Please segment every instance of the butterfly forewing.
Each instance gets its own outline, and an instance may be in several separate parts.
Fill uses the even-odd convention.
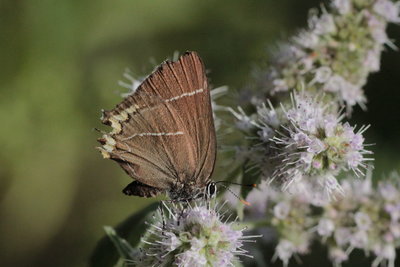
[[[139,86],[135,93],[126,98],[112,110],[103,113],[103,123],[113,126],[113,131],[99,140],[104,145],[101,149],[104,156],[116,160],[127,173],[140,183],[161,190],[174,191],[176,186],[192,184],[194,187],[203,188],[209,180],[213,170],[215,162],[216,143],[208,84],[203,64],[200,58],[193,51],[181,56],[177,62],[165,62]],[[146,196],[147,193],[138,195]]]

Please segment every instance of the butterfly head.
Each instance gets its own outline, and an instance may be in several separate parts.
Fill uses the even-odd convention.
[[[169,197],[172,199],[179,201],[188,201],[200,199],[210,199],[215,197],[217,192],[217,188],[216,183],[211,181],[212,182],[208,182],[205,186],[201,186],[193,184],[185,184],[175,185],[168,193]]]
[[[210,182],[206,185],[205,192],[206,190],[205,194],[204,194],[207,199],[210,199],[216,196],[217,191],[217,187],[215,182]]]

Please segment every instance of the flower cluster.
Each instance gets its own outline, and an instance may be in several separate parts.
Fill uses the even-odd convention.
[[[343,121],[345,107],[349,116],[356,103],[363,107],[366,101],[362,88],[366,82],[369,74],[380,70],[380,58],[385,45],[395,47],[386,34],[387,23],[400,23],[400,4],[387,0],[331,0],[330,6],[310,13],[308,27],[279,48],[269,70],[258,76],[260,86],[255,94],[244,96],[251,104],[248,110],[239,106],[237,110],[217,104],[215,100],[226,91],[225,87],[215,89],[211,92],[213,111],[230,111],[236,119],[235,127],[245,133],[242,146],[235,147],[236,161],[242,164],[232,172],[246,184],[262,182],[247,195],[248,190],[241,190],[242,197],[252,206],[235,205],[240,217],[245,213],[248,225],[272,227],[278,235],[275,254],[266,256],[273,259],[278,257],[286,267],[293,256],[310,254],[310,245],[316,241],[327,246],[330,260],[337,266],[347,261],[354,250],[358,249],[375,256],[372,266],[386,265],[394,267],[396,256],[396,249],[400,249],[400,176],[393,173],[393,179],[381,180],[376,189],[372,187],[371,177],[361,180],[355,178],[367,174],[370,151],[366,149],[363,134],[368,127],[357,128]],[[213,266],[234,266],[240,256],[251,257],[243,245],[257,236],[244,236],[242,230],[220,214],[221,209],[206,201],[192,205],[188,203],[163,203],[148,228],[137,249],[130,248],[125,240],[119,241],[128,252],[128,256],[137,266],[178,266],[182,267]],[[124,74],[127,81],[119,84],[134,93],[140,83],[130,75]],[[238,189],[228,188],[227,195],[233,197],[229,202],[235,202],[240,199]],[[214,115],[216,129],[220,130],[225,122]],[[338,177],[345,172],[351,172],[352,176],[339,182]],[[284,189],[276,192],[271,186],[272,181]],[[246,170],[257,169],[246,179]],[[271,236],[264,235],[266,243],[271,241]],[[265,101],[259,94],[267,95],[269,99]]]
[[[312,236],[308,230],[314,221],[307,215],[311,213],[310,207],[306,200],[299,195],[298,196],[289,199],[278,195],[278,200],[272,209],[267,210],[269,212],[266,216],[271,216],[271,224],[280,234],[279,240],[275,250],[274,258],[278,257],[286,266],[293,254],[305,254],[309,252],[309,247],[312,240]]]
[[[380,57],[385,44],[394,46],[386,35],[386,27],[388,22],[400,22],[399,5],[387,0],[332,0],[330,10],[323,8],[319,15],[314,9],[309,16],[308,27],[292,38],[290,42],[279,49],[266,80],[262,78],[263,90],[267,90],[270,95],[295,89],[301,88],[305,85],[309,91],[323,91],[333,96],[339,103],[346,104],[349,109],[357,103],[363,106],[366,100],[362,88],[366,82],[369,73],[378,71],[380,67]]]
[[[348,196],[339,201],[330,203],[324,206],[324,211],[319,221],[318,230],[322,221],[328,222],[332,226],[330,231],[322,232],[318,231],[318,237],[329,246],[329,255],[332,261],[339,264],[346,260],[351,252],[355,249],[361,249],[367,253],[371,253],[376,256],[373,266],[377,266],[382,262],[387,261],[389,265],[394,267],[394,263],[396,255],[396,248],[398,248],[400,243],[400,198],[399,175],[393,174],[393,183],[389,180],[379,183],[377,189],[372,188],[370,180],[360,181],[345,181],[342,185]]]
[[[122,97],[126,97],[135,93],[137,89],[140,85],[145,79],[145,77],[140,77],[136,79],[133,75],[131,71],[128,69],[126,69],[123,75],[123,78],[126,80],[122,80],[118,81],[118,85],[129,90],[126,92],[121,94]]]
[[[138,263],[142,266],[178,266],[182,267],[213,266],[233,266],[233,262],[238,261],[237,256],[248,256],[247,251],[242,248],[244,242],[251,241],[252,236],[244,236],[242,229],[234,229],[234,222],[224,222],[216,209],[204,204],[192,206],[177,204],[166,205],[164,202],[164,208],[160,209],[157,216],[159,218],[151,225],[141,243],[141,255]]]
[[[315,198],[299,191],[290,194],[283,192],[277,192],[268,187],[262,187],[253,191],[248,197],[249,201],[254,198],[253,194],[268,195],[263,216],[271,217],[269,225],[278,232],[279,238],[274,254],[287,265],[291,257],[296,254],[305,254],[309,252],[310,245],[313,241],[317,241],[327,246],[330,258],[335,265],[339,266],[348,259],[353,250],[358,249],[375,256],[372,266],[377,266],[386,262],[393,267],[396,256],[396,249],[400,247],[400,176],[394,172],[389,179],[385,179],[379,183],[377,188],[373,188],[370,178],[362,180],[345,179],[341,184],[346,196],[333,202],[323,202],[315,203]],[[249,219],[253,213],[253,208],[249,207]]]
[[[363,176],[367,166],[366,161],[371,160],[365,156],[372,153],[365,149],[363,133],[368,127],[357,128],[343,121],[343,107],[347,106],[347,116],[355,104],[363,106],[366,100],[362,89],[370,73],[379,70],[380,57],[385,45],[394,46],[385,33],[388,22],[400,22],[400,5],[387,0],[332,0],[329,8],[322,8],[320,12],[311,10],[307,29],[303,30],[280,48],[274,55],[270,70],[259,76],[260,84],[258,91],[266,92],[272,102],[281,104],[275,106],[268,100],[267,104],[257,104],[251,110],[257,110],[248,116],[240,107],[237,111],[230,110],[237,119],[236,128],[245,131],[252,143],[246,143],[241,151],[248,151],[251,156],[246,159],[258,165],[263,179],[276,181],[286,189],[295,182],[305,179],[316,186],[322,188],[329,198],[334,191],[341,190],[336,178],[344,171],[352,171],[358,176]]]
[[[342,171],[352,170],[358,176],[362,176],[367,168],[366,161],[370,159],[365,156],[372,153],[365,149],[364,138],[361,134],[369,127],[362,127],[356,131],[355,128],[346,123],[341,122],[342,116],[332,111],[336,109],[331,103],[325,104],[323,97],[312,97],[306,92],[292,93],[292,102],[288,109],[282,106],[278,113],[273,107],[260,106],[257,113],[257,120],[238,113],[234,113],[239,120],[258,129],[257,134],[262,146],[256,145],[252,152],[261,156],[254,157],[265,178],[274,181],[283,186],[284,191],[293,183],[306,179],[325,190],[328,197],[336,190],[341,190],[335,177]]]
[[[341,116],[333,113],[327,112],[329,105],[324,105],[322,100],[310,97],[304,94],[294,94],[292,100],[293,100],[292,107],[286,111],[284,110],[285,119],[288,121],[283,128],[271,140],[280,151],[278,157],[279,161],[272,178],[284,183],[284,189],[288,187],[292,182],[297,181],[305,177],[312,179],[320,178],[319,180],[327,191],[329,193],[337,188],[337,183],[334,177],[342,170],[352,170],[358,175],[363,173],[362,168],[366,169],[365,160],[366,162],[365,154],[371,153],[364,149],[364,140],[362,133],[366,128],[362,127],[357,131],[347,123],[340,123]]]

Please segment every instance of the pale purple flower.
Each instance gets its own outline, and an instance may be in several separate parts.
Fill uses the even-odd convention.
[[[260,129],[257,133],[258,134],[260,139],[264,142],[268,142],[275,134],[275,132],[279,127],[281,123],[280,119],[279,119],[278,115],[270,102],[268,102],[269,106],[269,108],[266,107],[265,103],[258,107],[257,109],[258,121],[253,123],[256,127]]]
[[[336,228],[334,235],[335,242],[341,247],[349,243],[351,236],[351,231],[349,228],[345,227],[341,227],[337,229]]]
[[[314,59],[312,56],[308,55],[305,55],[300,58],[299,62],[302,67],[301,74],[306,73],[311,70],[312,70],[314,63]]]
[[[382,257],[389,260],[394,260],[396,256],[396,252],[395,248],[393,244],[386,244],[381,251],[381,252],[380,256],[379,254],[377,255]]]
[[[396,221],[392,222],[390,224],[389,230],[390,228],[390,233],[392,234],[394,238],[399,239],[400,237],[400,223]]]
[[[166,232],[164,237],[161,242],[164,244],[166,252],[167,251],[173,251],[181,245],[182,243],[175,234],[170,232]]]
[[[218,220],[217,216],[213,214],[213,215],[210,214],[210,210],[203,208],[196,207],[188,210],[186,214],[185,223],[190,224],[197,224],[197,223],[202,225],[205,227],[209,228],[215,224],[216,220]]]
[[[198,203],[193,206],[186,204],[167,204],[163,202],[164,207],[160,209],[157,215],[158,219],[150,227],[141,244],[141,259],[140,263],[149,266],[154,266],[158,265],[165,266],[196,267],[209,265],[228,266],[232,266],[233,262],[237,260],[237,255],[242,255],[250,257],[242,247],[244,240],[252,237],[248,236],[244,236],[242,230],[238,230],[234,228],[234,224],[223,221],[216,208],[211,203]]]
[[[373,267],[378,266],[384,262],[386,261],[388,262],[387,266],[390,267],[394,267],[396,255],[396,250],[394,244],[384,244],[386,245],[381,244],[377,244],[374,248],[374,253],[377,257],[376,258],[372,264]]]
[[[399,198],[400,193],[399,191],[393,184],[389,183],[385,182],[387,183],[380,183],[378,186],[378,190],[381,196],[387,201],[393,201]]]
[[[346,154],[346,159],[348,166],[352,169],[357,168],[363,161],[363,157],[361,153],[357,151],[352,151]]]
[[[354,215],[354,219],[359,230],[366,231],[370,229],[372,222],[368,214],[362,212],[358,212]]]
[[[253,127],[252,122],[252,120],[248,117],[242,117],[242,119],[237,122],[236,125],[238,129],[245,131],[247,131]]]
[[[400,219],[400,202],[396,202],[398,203],[386,203],[384,206],[385,211],[389,214],[392,220],[392,221],[396,221]]]
[[[274,129],[273,129],[267,125],[264,126],[260,129],[262,130],[257,131],[257,133],[261,141],[266,142],[267,142],[273,137],[275,133]]]
[[[207,262],[207,260],[204,254],[200,254],[199,251],[195,250],[188,250],[176,255],[176,258],[174,262],[174,265],[181,267],[201,267],[206,266]]]
[[[316,68],[314,80],[319,83],[325,83],[329,79],[332,74],[332,69],[326,66],[323,66],[317,69]]]
[[[246,207],[248,211],[249,210],[251,217],[255,217],[257,218],[264,217],[266,214],[270,204],[272,205],[273,204],[268,202],[272,199],[275,199],[276,197],[279,193],[272,189],[270,185],[267,181],[262,181],[257,187],[250,191],[246,198],[247,202],[251,203],[251,206]],[[238,194],[240,193],[238,192],[234,192]]]
[[[303,132],[296,132],[298,133],[293,133],[292,137],[295,142],[300,146],[306,146],[312,142],[309,136]]]
[[[358,103],[362,105],[365,101],[365,97],[364,95],[361,87],[348,82],[342,84],[343,86],[340,91],[340,96],[343,101],[349,106],[353,106]]]
[[[324,127],[325,133],[327,137],[331,137],[335,135],[335,130],[338,123],[340,119],[340,116],[339,118],[336,116],[332,114],[328,114],[324,119]]]
[[[318,154],[322,152],[327,149],[327,145],[321,140],[317,138],[312,138],[308,144],[307,152],[313,153],[314,154]]]
[[[335,74],[330,77],[323,87],[323,90],[327,92],[332,92],[337,93],[341,101],[346,103],[348,106],[352,106],[358,103],[362,105],[366,101],[362,90],[360,86],[355,85],[345,80],[342,76]]]
[[[317,231],[319,235],[325,237],[330,236],[333,232],[335,228],[334,222],[332,220],[323,218],[325,219],[323,219],[320,220],[317,227]]]
[[[368,159],[364,156],[371,153],[364,149],[364,139],[362,135],[367,127],[360,128],[357,132],[347,123],[342,124],[340,121],[341,117],[339,114],[326,112],[330,107],[324,104],[321,98],[315,97],[313,98],[304,92],[297,94],[293,94],[292,101],[292,107],[285,112],[288,123],[271,140],[280,150],[278,155],[281,159],[279,167],[275,171],[271,178],[283,182],[283,188],[286,189],[295,181],[303,179],[309,179],[317,181],[324,190],[329,198],[331,193],[340,190],[340,186],[334,177],[342,170],[352,170],[358,175],[363,175],[367,165],[365,163]],[[317,180],[315,176],[320,176]]]
[[[368,244],[368,236],[366,232],[364,231],[358,231],[351,236],[350,240],[350,244],[355,248],[361,248],[359,249],[365,248]]]
[[[365,180],[344,179],[341,184],[345,193],[333,201],[321,201],[317,203],[315,199],[312,182],[319,182],[319,177],[313,177],[317,180],[303,180],[294,182],[287,192],[275,191],[267,186],[261,190],[252,190],[258,194],[254,199],[256,205],[260,205],[256,202],[257,196],[269,196],[264,201],[268,204],[262,208],[267,210],[266,216],[271,217],[270,222],[278,233],[279,238],[274,257],[281,259],[286,266],[295,254],[308,253],[311,240],[318,240],[327,246],[330,259],[339,266],[343,262],[347,260],[350,253],[357,248],[374,255],[376,266],[385,261],[389,263],[395,259],[392,247],[397,248],[400,241],[400,195],[398,177],[395,173],[391,174],[392,179],[380,183],[378,188],[372,187],[371,174],[370,172]],[[356,135],[348,128],[341,133],[348,139],[354,139]],[[332,179],[326,187],[340,187],[336,179]],[[324,212],[315,214],[312,211],[316,205]],[[388,199],[383,196],[384,192],[388,192]],[[249,207],[248,210],[254,210],[256,207]]]
[[[352,7],[351,0],[333,0],[332,3],[333,6],[338,10],[340,14],[344,15],[349,13],[350,12]]]
[[[366,179],[359,181],[361,180],[355,180],[353,183],[353,187],[352,191],[354,192],[355,197],[357,197],[359,199],[363,199],[363,197],[368,196],[369,196],[375,193],[375,190],[372,185],[372,177],[371,179],[372,173],[369,171],[367,174],[367,175]]]
[[[211,97],[211,102],[213,113],[214,122],[214,126],[217,132],[219,130],[222,124],[222,120],[218,115],[217,117],[216,111],[221,111],[221,110],[225,111],[227,108],[227,107],[217,104],[217,102],[216,100],[226,94],[228,90],[228,87],[226,86],[223,86],[219,87],[212,89],[210,93]]]
[[[118,81],[118,85],[125,88],[129,90],[128,92],[124,93],[121,94],[122,97],[126,97],[135,93],[137,89],[144,80],[147,77],[141,77],[137,79],[135,78],[134,77],[129,69],[126,69],[123,75],[123,77],[128,81]]]
[[[345,251],[340,248],[335,247],[329,249],[329,258],[336,264],[340,266],[341,263],[348,260],[348,255]]]
[[[378,14],[384,18],[389,22],[395,23],[399,23],[400,22],[400,18],[399,13],[400,13],[399,6],[399,2],[395,3],[389,0],[377,0],[373,6],[373,10]]]
[[[325,194],[328,199],[331,200],[332,198],[335,200],[335,194],[344,195],[343,190],[337,179],[332,175],[333,174],[328,173],[324,176],[320,176],[318,180],[320,180],[319,182],[324,189]]]
[[[295,43],[305,48],[315,48],[318,43],[319,39],[319,36],[315,33],[308,31],[303,31],[293,38]]]
[[[288,85],[287,85],[285,80],[281,79],[276,79],[273,81],[274,91],[278,92],[283,91],[288,91],[289,89]]]
[[[247,116],[243,109],[240,107],[238,107],[238,111],[233,110],[235,109],[230,108],[226,109],[228,110],[235,116],[237,120],[236,123],[236,127],[241,130],[246,131],[254,127],[255,122],[254,121],[250,116]]]
[[[325,84],[323,87],[323,90],[329,92],[335,92],[342,91],[345,86],[346,82],[342,76],[338,75],[334,75],[330,77],[330,78]]]
[[[285,202],[281,202],[274,206],[274,208],[273,212],[275,217],[279,219],[283,220],[288,216],[290,211],[290,207],[288,203]]]
[[[321,15],[321,16],[315,23],[313,26],[314,26],[314,31],[315,33],[320,35],[332,33],[336,31],[336,28],[333,16],[331,14],[325,13]]]
[[[275,254],[284,264],[286,267],[288,264],[289,260],[296,251],[296,249],[293,243],[287,240],[280,240],[275,250]]]
[[[381,53],[380,49],[374,48],[376,49],[369,50],[367,53],[367,55],[364,62],[364,66],[365,66],[372,72],[376,72],[380,70],[380,67]]]
[[[257,109],[257,113],[259,118],[262,125],[268,125],[273,129],[278,129],[281,124],[281,121],[276,111],[272,105],[271,102],[267,101],[268,103],[268,108],[264,103],[260,106]]]
[[[300,154],[300,158],[301,162],[303,162],[307,167],[304,168],[307,169],[312,165],[315,166],[314,153],[302,152]],[[318,168],[319,170],[319,167]]]
[[[368,23],[371,33],[371,35],[374,40],[377,44],[382,45],[389,42],[388,35],[387,37],[386,30],[386,23],[382,20],[378,19],[375,15],[367,13]]]
[[[233,254],[226,251],[220,251],[219,253],[218,251],[216,266],[232,266],[232,262],[234,259],[234,255]],[[191,267],[193,266],[188,266]]]

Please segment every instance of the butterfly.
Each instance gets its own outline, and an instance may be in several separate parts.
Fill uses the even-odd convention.
[[[103,124],[111,126],[113,131],[104,134],[98,140],[102,146],[98,148],[104,157],[116,161],[134,181],[127,185],[123,190],[124,194],[145,197],[153,197],[165,192],[173,200],[188,200],[200,197],[213,195],[216,190],[215,184],[211,179],[216,159],[216,137],[211,104],[210,91],[203,62],[196,52],[186,52],[175,62],[167,61],[163,63],[140,84],[134,93],[128,96],[112,110],[103,112],[101,120]]]

